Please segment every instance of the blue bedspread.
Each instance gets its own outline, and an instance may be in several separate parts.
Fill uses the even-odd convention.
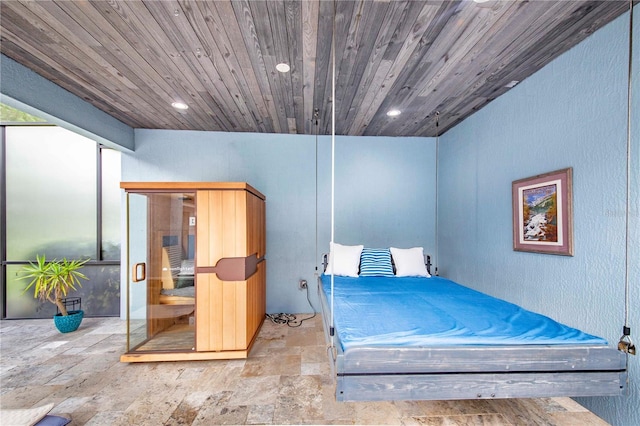
[[[361,277],[357,278],[335,276],[334,320],[336,329],[344,350],[358,346],[437,346],[460,345],[516,345],[529,344],[546,345],[569,344],[607,344],[606,340],[559,323],[547,317],[524,309],[518,306],[473,290],[442,278]],[[331,289],[330,275],[322,275],[323,289],[329,302]]]

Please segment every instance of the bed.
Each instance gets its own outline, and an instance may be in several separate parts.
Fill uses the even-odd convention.
[[[473,290],[441,277],[396,276],[396,265],[392,265],[393,272],[385,276],[352,274],[345,276],[334,275],[333,312],[333,328],[332,323],[331,275],[325,272],[318,278],[318,289],[322,307],[325,335],[332,348],[330,357],[336,381],[336,399],[340,401],[428,400],[622,395],[626,385],[626,355],[610,347],[604,339],[590,335],[504,301]]]

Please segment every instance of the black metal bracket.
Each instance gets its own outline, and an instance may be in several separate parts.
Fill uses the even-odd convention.
[[[82,309],[81,304],[81,297],[67,297],[69,298],[65,298],[61,299],[63,304],[67,310],[67,312],[80,310]],[[56,308],[56,313],[58,314],[60,313],[58,308]]]

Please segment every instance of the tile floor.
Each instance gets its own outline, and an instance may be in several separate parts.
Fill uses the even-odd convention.
[[[265,322],[249,358],[245,360],[122,364],[118,358],[125,349],[125,322],[115,318],[85,318],[79,330],[68,334],[59,334],[50,320],[0,320],[0,408],[29,408],[51,402],[57,404],[51,414],[70,415],[73,425],[202,425],[229,424],[383,424],[416,425],[603,425],[607,423],[568,398],[501,400],[336,403],[320,318],[306,321],[299,329]]]

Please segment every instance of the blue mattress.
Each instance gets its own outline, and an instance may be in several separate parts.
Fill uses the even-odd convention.
[[[559,323],[547,317],[524,309],[518,306],[476,291],[440,277],[423,278],[413,277],[352,277],[334,276],[334,323],[343,351],[353,347],[372,346],[419,346],[484,345],[549,345],[572,344],[607,345],[606,340]],[[321,279],[326,298],[330,302],[331,280],[330,275],[323,275]]]

